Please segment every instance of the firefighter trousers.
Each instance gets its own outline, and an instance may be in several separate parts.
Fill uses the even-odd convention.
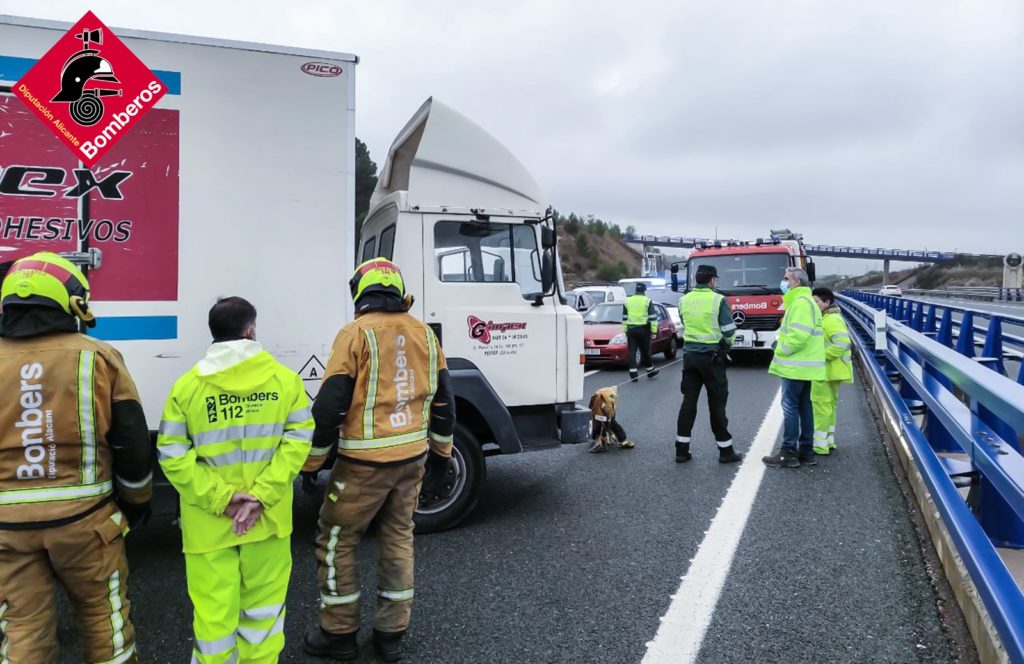
[[[677,418],[677,442],[689,444],[697,413],[697,407],[702,387],[707,389],[711,428],[719,447],[726,447],[732,444],[731,434],[728,429],[727,406],[729,392],[725,353],[688,351],[684,352],[681,388],[683,399]]]
[[[228,663],[275,664],[284,645],[285,602],[292,565],[290,537],[271,537],[264,540],[199,554],[185,554],[188,589],[194,608],[193,626],[195,638],[192,662],[200,664],[224,664]]]
[[[651,348],[651,332],[649,326],[634,326],[626,329],[629,372],[631,377],[638,377],[637,355],[639,349],[639,358],[645,369],[650,375],[654,369]]]
[[[424,459],[396,466],[379,467],[356,464],[340,459],[334,466],[320,515],[320,531],[317,538],[318,577],[321,595],[320,621],[322,629],[333,634],[355,633],[359,628],[361,587],[357,565],[356,548],[372,520],[378,516],[378,588],[374,628],[382,632],[401,633],[408,628],[414,591],[413,515],[417,505],[424,471]]]
[[[111,663],[136,662],[134,629],[129,617],[130,603],[127,597],[127,568],[124,539],[128,522],[111,502],[91,514],[68,525],[30,530],[0,530],[0,623],[4,636],[0,651],[0,661],[12,664],[55,664],[58,660],[56,624],[55,586],[58,581],[64,588],[72,605],[83,656],[87,663]]]
[[[811,397],[814,421],[813,451],[820,454],[826,454],[837,447],[835,441],[835,429],[837,414],[838,392],[841,381],[812,381]]]

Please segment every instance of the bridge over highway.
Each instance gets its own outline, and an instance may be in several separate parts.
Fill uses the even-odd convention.
[[[405,661],[426,663],[667,662],[927,662],[1024,661],[1024,600],[1019,587],[1024,508],[1024,463],[1017,438],[1024,430],[1024,375],[1014,372],[1015,328],[962,311],[859,294],[843,303],[857,341],[858,383],[841,389],[836,454],[799,469],[765,469],[759,458],[778,445],[782,419],[778,380],[768,375],[765,355],[738,355],[730,370],[730,419],[736,447],[748,456],[740,465],[720,466],[703,403],[690,464],[673,463],[675,419],[679,403],[679,361],[663,362],[660,376],[631,385],[622,370],[589,371],[585,391],[621,384],[619,419],[637,447],[590,456],[583,445],[491,460],[486,492],[473,515],[456,530],[417,538],[416,601]],[[130,588],[143,662],[186,662],[191,646],[191,621],[178,528],[166,517],[129,539]],[[301,635],[315,621],[318,598],[312,554],[320,498],[299,493],[295,508],[294,570],[288,603],[287,644],[282,662],[309,662],[301,650]],[[78,661],[66,617],[61,632],[69,661]],[[359,558],[367,570],[376,556],[372,536]],[[875,309],[890,313],[875,333]],[[374,578],[365,579],[364,596],[375,595]],[[367,643],[361,661],[374,661]],[[989,358],[1006,359],[1001,372]]]

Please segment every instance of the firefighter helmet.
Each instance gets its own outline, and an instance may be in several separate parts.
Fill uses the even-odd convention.
[[[85,50],[73,57],[65,64],[61,76],[61,87],[58,93],[50,102],[75,102],[83,97],[85,85],[91,80],[113,83],[121,83],[114,74],[112,67],[109,61],[99,56],[96,50]]]
[[[363,295],[374,292],[393,295],[400,300],[404,300],[406,296],[403,277],[397,265],[383,258],[375,258],[363,263],[356,268],[349,283],[350,291],[355,304]]]
[[[88,280],[77,266],[56,254],[48,252],[40,252],[14,262],[3,281],[0,291],[0,304],[5,307],[13,305],[46,307],[58,309],[89,324],[94,324],[94,317],[88,306],[90,289]]]

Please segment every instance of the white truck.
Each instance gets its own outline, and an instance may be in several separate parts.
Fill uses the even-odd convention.
[[[484,456],[583,441],[588,436],[589,412],[574,405],[583,395],[582,320],[564,301],[553,225],[544,197],[526,169],[501,144],[474,123],[435,101],[426,102],[399,136],[389,154],[358,248],[355,244],[355,55],[115,29],[114,33],[156,74],[169,93],[90,170],[103,187],[73,187],[86,168],[13,93],[12,87],[70,25],[0,15],[0,262],[45,249],[72,256],[88,271],[98,323],[89,333],[112,342],[122,353],[139,387],[149,423],[154,429],[173,380],[200,358],[209,342],[206,313],[218,296],[240,295],[252,300],[259,312],[257,335],[267,350],[303,377],[310,397],[316,396],[333,337],[353,314],[347,283],[357,259],[385,256],[397,262],[416,301],[413,313],[435,327],[448,357],[459,403],[455,442],[458,477],[454,493],[439,504],[422,504],[416,520],[422,531],[451,527],[469,513],[480,495],[485,475]]]

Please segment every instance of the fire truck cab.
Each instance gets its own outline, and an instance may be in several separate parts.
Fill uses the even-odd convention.
[[[803,268],[813,282],[815,275],[815,266],[804,250],[802,236],[787,229],[771,231],[769,238],[759,238],[754,241],[717,240],[697,244],[685,262],[673,264],[671,268],[672,288],[679,291],[679,271],[683,270],[686,277],[685,293],[696,285],[695,274],[699,265],[712,265],[718,270],[717,291],[726,296],[738,328],[733,344],[734,349],[770,351],[777,337],[783,314],[781,281],[787,267]]]

